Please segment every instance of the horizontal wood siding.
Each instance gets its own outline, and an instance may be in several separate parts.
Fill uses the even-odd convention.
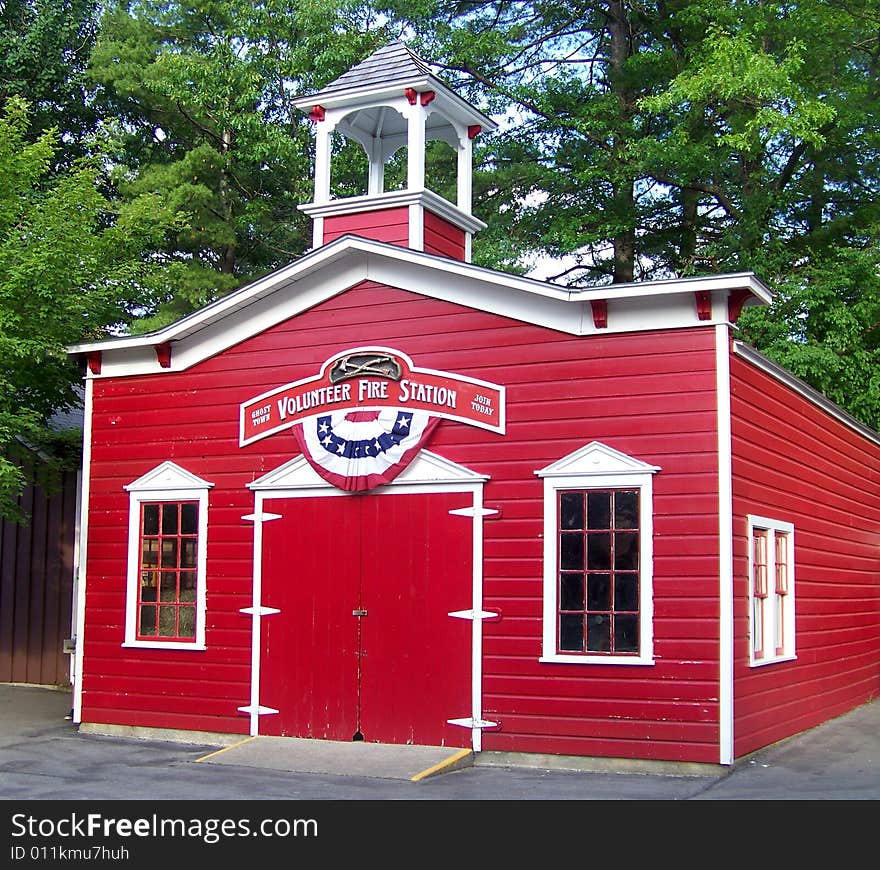
[[[735,753],[737,757],[811,727],[880,695],[880,447],[740,357],[731,357],[734,519],[735,647]],[[747,514],[790,522],[795,525],[795,582],[796,660],[749,667]]]
[[[67,471],[55,482],[47,486],[39,484],[28,486],[17,501],[29,518],[24,525],[0,520],[0,681],[55,686],[69,686],[69,654],[63,652],[63,640],[72,636],[71,624],[78,476],[75,471]]]
[[[249,702],[250,620],[237,612],[251,603],[252,525],[240,519],[254,509],[246,484],[299,453],[292,432],[282,432],[242,448],[238,447],[238,403],[285,383],[314,375],[329,357],[353,346],[380,345],[408,353],[419,367],[445,370],[506,385],[508,424],[505,436],[445,420],[436,429],[428,449],[491,478],[485,488],[485,503],[502,509],[502,518],[485,521],[484,605],[503,617],[485,623],[483,698],[485,717],[501,724],[483,735],[486,749],[716,762],[718,757],[718,556],[716,410],[713,331],[708,329],[579,338],[367,282],[183,372],[95,382],[95,399],[84,718],[135,724],[148,719],[208,730],[246,731],[247,721],[235,708]],[[542,555],[543,488],[534,472],[595,439],[662,469],[655,477],[655,664],[642,666],[540,664],[543,574]],[[145,651],[122,648],[127,500],[122,487],[167,459],[216,484],[209,494],[207,652]]]
[[[346,234],[352,234],[378,241],[407,246],[409,245],[409,210],[405,208],[382,209],[354,214],[328,217],[324,218],[324,245]]]
[[[460,260],[465,260],[465,232],[446,220],[426,210],[424,214],[424,250],[429,253],[433,253],[453,259]]]

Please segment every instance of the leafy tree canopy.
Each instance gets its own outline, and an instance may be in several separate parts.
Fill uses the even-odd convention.
[[[779,294],[770,310],[747,309],[739,324],[744,337],[872,426],[880,426],[880,397],[877,392],[878,236],[880,113],[878,82],[880,6],[877,2],[702,0],[479,2],[423,0],[418,4],[387,2],[397,14],[416,7],[418,44],[466,87],[488,90],[488,108],[508,112],[512,122],[482,148],[478,203],[489,228],[474,244],[475,258],[487,265],[520,268],[529,255],[548,255],[557,261],[554,279],[578,286],[666,277],[753,270]]]
[[[16,516],[15,499],[24,482],[22,470],[7,457],[11,447],[23,444],[35,449],[47,443],[47,422],[53,413],[78,406],[78,371],[65,353],[68,343],[105,335],[108,328],[131,321],[132,311],[153,293],[164,293],[163,276],[150,255],[173,216],[163,216],[163,204],[156,198],[119,209],[111,205],[102,191],[100,158],[81,158],[67,171],[53,172],[59,147],[57,131],[49,131],[29,142],[30,119],[27,104],[15,98],[8,100],[0,122],[0,516]]]
[[[296,208],[311,199],[311,140],[307,119],[292,107],[290,100],[334,78],[390,38],[387,31],[375,25],[370,5],[353,0],[330,5],[312,0],[266,0],[257,4],[243,0],[225,0],[196,4],[118,0],[107,4],[89,70],[112,124],[115,140],[113,181],[123,202],[154,196],[182,218],[179,230],[168,235],[158,252],[174,275],[173,292],[135,325],[140,332],[156,328],[299,256],[311,242],[309,221]]]
[[[35,441],[47,414],[72,400],[62,346],[112,328],[152,330],[299,256],[311,244],[308,222],[297,207],[313,196],[309,122],[290,105],[293,98],[316,90],[400,34],[467,98],[504,121],[498,133],[476,139],[475,211],[489,226],[475,239],[474,260],[484,265],[522,273],[539,256],[553,279],[574,286],[753,270],[778,293],[772,308],[746,308],[738,324],[742,336],[870,425],[880,428],[880,213],[880,35],[880,0],[639,0],[342,0],[331,7],[317,0],[213,0],[192,4],[160,0],[0,0],[0,108],[5,107],[0,154],[0,347],[3,362],[0,443],[23,437]],[[333,184],[350,191],[363,158],[340,153]]]
[[[82,153],[85,137],[94,131],[99,120],[99,114],[90,97],[91,88],[85,72],[97,31],[98,7],[96,0],[0,0],[0,111],[12,97],[26,98],[31,106],[28,118],[28,137],[32,140],[47,129],[56,128],[61,136],[55,155],[56,162],[66,163]]]

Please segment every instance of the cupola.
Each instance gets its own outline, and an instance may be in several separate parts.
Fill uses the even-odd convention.
[[[293,105],[307,113],[315,126],[314,201],[299,207],[313,219],[313,247],[319,247],[349,233],[470,262],[472,234],[486,225],[472,215],[472,144],[477,134],[494,130],[498,125],[454,92],[431,72],[430,67],[404,44],[396,40],[376,52],[315,94],[295,100]],[[332,142],[334,131],[359,144],[367,155],[366,194],[341,198],[331,197]],[[455,203],[426,187],[426,152],[430,140],[446,141],[456,154]],[[385,190],[385,165],[404,146],[406,150],[406,185],[400,190]]]

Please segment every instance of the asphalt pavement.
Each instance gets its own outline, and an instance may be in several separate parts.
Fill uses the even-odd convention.
[[[511,763],[509,759],[486,761],[453,751],[418,755],[420,748],[341,744],[332,746],[313,741],[311,755],[293,741],[284,748],[275,743],[244,738],[227,747],[81,733],[68,717],[71,705],[69,691],[0,683],[0,801],[252,801],[256,800],[297,801],[562,801],[873,800],[880,798],[880,700],[869,703],[821,726],[760,751],[729,768],[712,768],[695,775],[573,770]]]

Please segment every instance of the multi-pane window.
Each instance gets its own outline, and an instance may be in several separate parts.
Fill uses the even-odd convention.
[[[653,665],[653,475],[661,470],[601,443],[592,442],[535,473],[544,479],[544,589],[541,661],[578,664]]]
[[[792,524],[751,515],[748,519],[749,539],[750,658],[751,664],[756,665],[794,657],[794,528]]]
[[[563,490],[558,492],[558,652],[630,654],[639,652],[640,584],[639,490],[634,489]]]
[[[166,461],[124,488],[130,493],[128,570],[126,600],[125,646],[182,649],[205,649],[205,631],[208,491],[212,485],[171,462]]]
[[[790,568],[788,559],[789,543],[789,534],[777,531],[775,535],[776,557],[776,582],[774,591],[776,604],[775,611],[775,651],[776,655],[784,654],[786,643],[786,629],[787,603],[789,591],[788,577]]]
[[[137,627],[137,638],[142,639],[166,639],[195,640],[196,579],[198,547],[198,502],[181,502],[142,503],[140,546],[141,559]]]
[[[764,529],[754,529],[752,543],[752,610],[753,632],[753,654],[755,658],[764,658],[764,629],[767,606],[767,546],[768,532]]]

